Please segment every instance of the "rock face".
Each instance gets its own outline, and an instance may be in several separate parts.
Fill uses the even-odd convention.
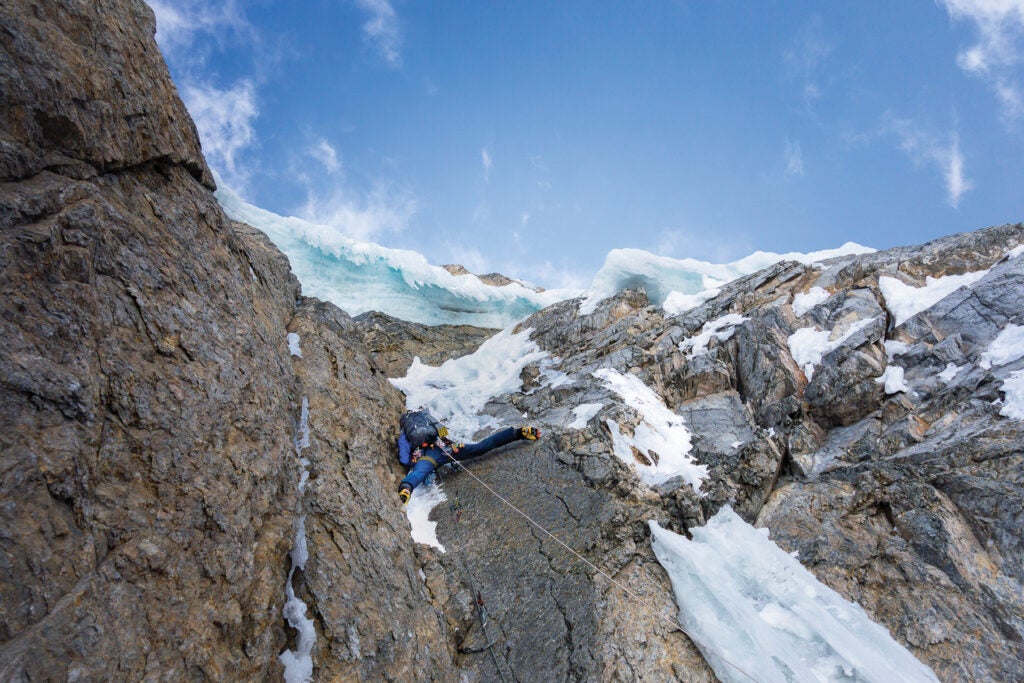
[[[493,331],[412,325],[373,313],[354,320],[330,304],[303,297],[285,258],[261,232],[223,217],[193,128],[153,42],[153,15],[141,1],[61,2],[0,5],[0,255],[0,611],[0,680],[281,680],[280,653],[298,645],[282,614],[293,543],[304,539],[309,558],[292,580],[317,632],[311,653],[316,680],[715,680],[700,653],[675,626],[675,597],[649,546],[648,519],[685,533],[728,503],[839,592],[859,603],[944,680],[1024,679],[1024,460],[1020,422],[1001,414],[1005,383],[1024,363],[991,355],[990,343],[1010,325],[1024,326],[1024,258],[1006,255],[1024,240],[1023,226],[1003,226],[911,247],[810,265],[782,263],[730,284],[699,308],[668,317],[639,291],[623,291],[583,317],[575,300],[556,304],[521,323],[546,357],[522,370],[522,390],[495,396],[483,409],[500,424],[538,423],[546,438],[512,445],[441,479],[450,503],[434,509],[444,553],[413,542],[395,491],[402,472],[392,453],[403,398],[386,379],[404,374],[415,355],[432,365],[475,350]],[[595,373],[607,368],[642,381],[689,429],[692,455],[709,471],[700,495],[679,477],[649,487],[633,467],[663,456],[649,450],[620,458],[612,429],[628,436],[640,429],[641,415]],[[975,281],[911,316],[886,297],[896,281],[919,287],[932,277],[984,271]],[[482,481],[583,557],[575,556],[481,485]],[[580,422],[573,410],[585,403],[601,407]],[[798,343],[807,337],[822,341],[816,356]],[[301,355],[290,355],[287,334],[296,334]]]

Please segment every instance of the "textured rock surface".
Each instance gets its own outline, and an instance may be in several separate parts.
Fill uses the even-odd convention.
[[[388,377],[400,377],[406,374],[415,357],[419,357],[424,364],[435,366],[441,365],[445,360],[462,356],[474,351],[486,340],[498,331],[463,325],[459,326],[447,325],[429,326],[401,320],[380,312],[371,311],[357,316],[355,320],[367,347]]]
[[[331,305],[302,297],[285,258],[260,232],[226,219],[214,200],[197,139],[152,40],[152,13],[139,1],[7,3],[0,7],[0,257],[0,611],[0,680],[280,680],[279,652],[296,645],[281,613],[293,539],[304,523],[310,559],[292,581],[317,629],[313,656],[317,680],[714,680],[696,648],[675,628],[672,589],[650,549],[646,520],[685,532],[729,502],[745,518],[763,525],[823,581],[860,604],[945,680],[1016,680],[1024,677],[1024,454],[1020,424],[999,414],[1002,383],[1024,360],[984,367],[982,353],[1007,324],[1024,325],[1024,258],[1003,258],[1024,239],[1023,226],[1003,226],[911,247],[808,266],[784,262],[725,286],[718,298],[669,318],[640,292],[623,292],[581,317],[574,301],[551,306],[522,323],[549,357],[523,370],[523,390],[494,398],[484,409],[501,424],[537,423],[547,434],[539,443],[517,443],[470,465],[472,472],[586,558],[582,563],[462,472],[442,474],[450,502],[433,513],[447,554],[413,543],[394,491],[402,474],[391,453],[403,400],[386,379],[403,373],[415,355],[432,364],[473,351],[491,331],[415,326],[372,313],[355,321]],[[710,472],[699,495],[679,479],[648,487],[614,451],[609,419],[628,435],[641,417],[592,373],[603,367],[637,376],[686,422],[695,456]],[[991,268],[988,275],[897,326],[879,289],[883,274],[919,286],[927,278]],[[790,335],[814,325],[836,341],[810,374],[791,357]],[[909,391],[888,395],[876,378],[890,367],[903,367]],[[798,317],[793,297],[817,285],[828,299]],[[726,313],[743,317],[701,345],[693,340]],[[309,446],[298,452],[301,405],[309,406]],[[601,402],[601,411],[575,428],[575,406]],[[289,356],[285,334],[298,333],[303,356]],[[301,457],[308,459],[309,479],[300,493]],[[479,597],[488,616],[485,630],[476,612]]]
[[[176,95],[154,42],[152,13],[141,2],[55,3],[5,3],[0,9],[3,102],[0,108],[0,263],[0,336],[0,592],[0,680],[156,680],[258,678],[279,672],[275,657],[287,640],[280,614],[287,551],[292,541],[298,471],[291,452],[294,406],[284,334],[298,289],[285,260],[260,236],[231,226],[204,185],[208,176],[191,123]]]

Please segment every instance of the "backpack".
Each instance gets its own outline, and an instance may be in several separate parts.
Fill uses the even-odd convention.
[[[439,437],[447,436],[447,429],[430,415],[426,410],[405,412],[400,418],[400,427],[410,445],[414,449],[419,448],[423,443],[431,444],[435,443]]]

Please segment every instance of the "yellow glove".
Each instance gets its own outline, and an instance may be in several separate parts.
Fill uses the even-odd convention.
[[[541,435],[540,430],[535,427],[529,426],[525,426],[520,429],[520,434],[523,439],[531,440],[537,440]]]

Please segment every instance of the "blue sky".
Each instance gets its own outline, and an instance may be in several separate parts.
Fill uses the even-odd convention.
[[[633,247],[668,256],[725,262],[758,250],[807,252],[853,241],[878,248],[923,242],[947,234],[1024,219],[1024,0],[951,0],[832,2],[653,0],[642,2],[311,0],[305,2],[149,0],[157,15],[159,41],[183,97],[197,122],[209,162],[226,183],[259,207],[324,223],[353,237],[421,252],[433,263],[461,262],[475,272],[499,271],[550,286],[587,285],[611,248]]]

